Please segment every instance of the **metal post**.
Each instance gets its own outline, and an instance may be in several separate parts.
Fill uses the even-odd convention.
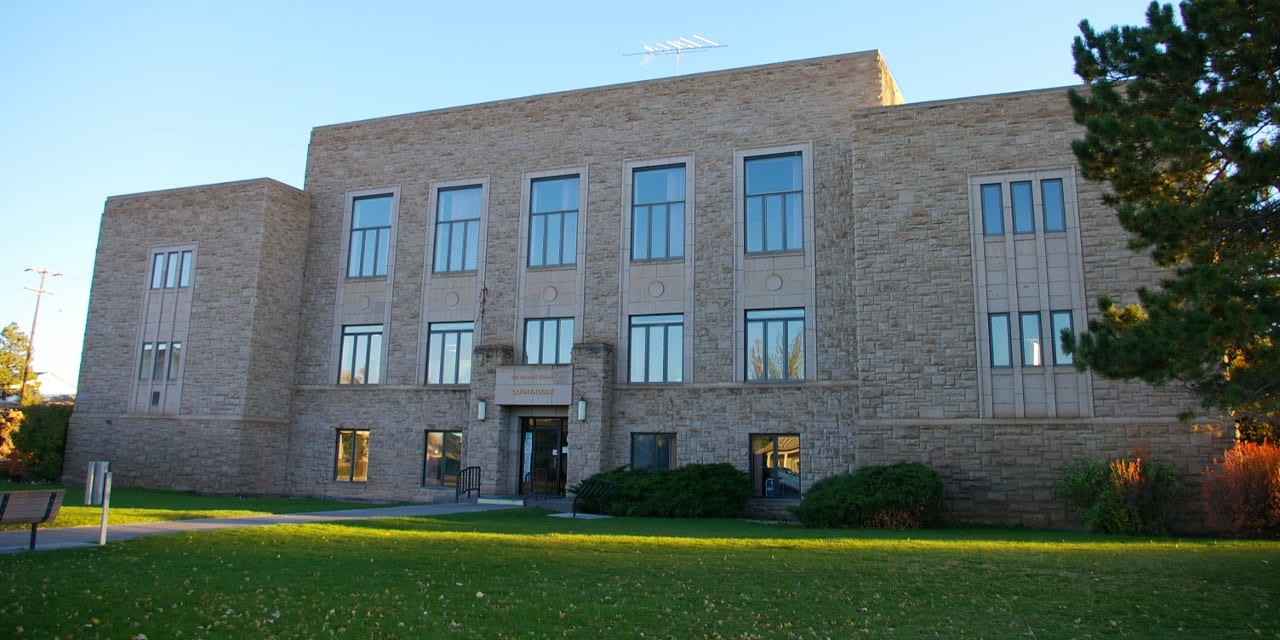
[[[106,542],[110,496],[112,479],[112,474],[108,472],[104,474],[104,486],[99,535],[98,546],[104,546]]]

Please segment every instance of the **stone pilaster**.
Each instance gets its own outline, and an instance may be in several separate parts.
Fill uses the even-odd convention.
[[[571,486],[590,476],[603,470],[604,454],[609,450],[613,429],[613,379],[615,368],[615,350],[612,344],[598,342],[576,344],[572,350],[573,390],[569,411],[568,443],[570,464],[567,474],[567,485]],[[586,421],[578,420],[578,399],[586,400]]]

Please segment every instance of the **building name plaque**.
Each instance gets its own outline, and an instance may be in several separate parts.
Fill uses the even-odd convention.
[[[570,405],[572,395],[572,368],[568,366],[507,366],[498,368],[496,372],[495,402],[504,405]]]

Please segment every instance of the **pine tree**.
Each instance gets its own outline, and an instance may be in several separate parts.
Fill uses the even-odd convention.
[[[1139,289],[1136,303],[1120,305],[1108,296],[1099,301],[1102,316],[1067,342],[1078,363],[1108,377],[1144,380],[1153,384],[1183,383],[1198,395],[1204,408],[1221,410],[1234,417],[1246,437],[1261,438],[1280,421],[1280,173],[1280,0],[1187,0],[1179,4],[1178,18],[1170,5],[1150,4],[1144,26],[1115,27],[1096,33],[1085,20],[1073,47],[1076,72],[1088,86],[1069,95],[1075,120],[1085,127],[1085,137],[1072,145],[1085,177],[1109,184],[1105,202],[1114,208],[1136,251],[1148,251],[1157,264],[1169,270],[1158,288]]]

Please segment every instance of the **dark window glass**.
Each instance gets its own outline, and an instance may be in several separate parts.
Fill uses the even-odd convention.
[[[751,475],[755,496],[772,498],[797,498],[802,494],[801,477],[801,456],[799,435],[790,434],[759,434],[750,436],[751,452]]]
[[[425,436],[425,447],[422,485],[457,486],[461,455],[462,433],[458,431],[426,431]]]
[[[1072,311],[1052,311],[1051,316],[1051,327],[1054,346],[1054,364],[1059,365],[1073,365],[1073,356],[1065,352],[1063,348],[1063,332],[1073,332]]]
[[[804,309],[780,309],[776,310],[752,310],[746,312],[746,365],[745,378],[749,381],[799,380],[804,378],[805,370],[804,339]]]
[[[369,277],[386,275],[391,227],[391,214],[392,196],[388,195],[354,198],[353,205],[347,277]]]
[[[803,171],[802,156],[798,153],[749,158],[744,161],[745,211],[745,240],[747,253],[796,250],[803,248]]]
[[[631,447],[631,469],[654,471],[675,468],[676,435],[667,433],[633,433]]]

